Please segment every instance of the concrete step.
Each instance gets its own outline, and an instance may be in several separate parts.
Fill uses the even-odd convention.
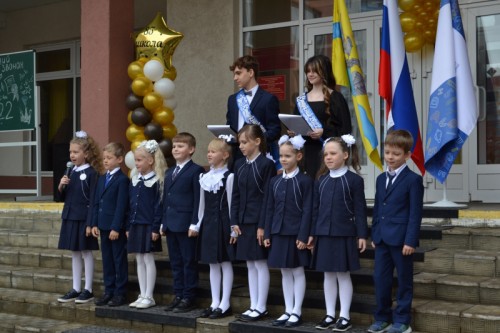
[[[69,332],[73,332],[74,329],[78,329],[84,324],[77,323],[73,323],[63,320],[58,320],[22,315],[11,314],[2,312],[0,315],[0,328],[1,332],[6,333],[37,332],[50,333]]]
[[[440,247],[444,248],[453,249],[484,250],[489,251],[500,251],[500,228],[475,228],[456,227],[443,230]]]
[[[33,211],[29,212],[17,211],[0,211],[0,229],[6,229],[32,231],[42,231],[50,233],[59,233],[61,222],[61,213],[54,213],[42,211]]]
[[[500,255],[500,251],[472,250],[463,250],[455,249],[440,248],[426,253],[425,262],[415,262],[415,268],[419,271],[433,273],[479,276],[491,277],[500,276],[500,265],[499,261]]]

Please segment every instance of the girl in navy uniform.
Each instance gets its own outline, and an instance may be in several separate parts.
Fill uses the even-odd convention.
[[[302,323],[301,314],[301,309],[306,287],[304,266],[309,266],[310,262],[309,257],[310,253],[307,249],[307,244],[311,245],[310,228],[311,224],[312,208],[313,179],[300,172],[298,165],[302,158],[302,149],[305,141],[300,135],[290,138],[286,134],[279,139],[280,153],[280,162],[283,167],[283,173],[272,178],[268,191],[266,204],[267,208],[265,231],[265,246],[270,247],[268,261],[269,266],[275,268],[281,268],[282,276],[282,285],[285,303],[285,313],[271,323],[275,326],[295,327]]]
[[[162,196],[166,164],[164,156],[155,140],[142,141],[134,153],[135,167],[132,171],[129,192],[130,203],[127,233],[128,240],[127,247],[128,253],[136,253],[137,273],[140,290],[139,298],[128,306],[140,309],[146,309],[156,305],[153,295],[156,277],[156,269],[153,252],[162,252],[160,232],[160,227],[162,215]]]
[[[210,265],[210,280],[212,299],[211,305],[203,311],[201,317],[208,317],[212,319],[222,318],[231,314],[230,299],[233,280],[233,273],[232,262],[235,256],[235,250],[234,245],[230,243],[231,228],[230,223],[229,205],[231,201],[233,182],[233,175],[228,169],[227,163],[232,149],[224,139],[216,138],[209,143],[207,157],[210,167],[210,171],[200,176],[200,201],[197,225],[191,225],[190,229],[196,232],[200,231],[199,241],[200,251],[200,262]],[[222,300],[221,297],[221,284],[222,286]]]
[[[358,270],[360,266],[358,252],[363,252],[366,248],[366,240],[368,233],[363,178],[358,174],[349,170],[350,165],[357,173],[360,169],[358,153],[354,137],[348,134],[341,137],[330,138],[325,141],[323,152],[323,167],[319,170],[322,174],[315,184],[314,194],[312,234],[315,238],[313,257],[313,265],[317,271],[324,271],[324,288],[326,308],[326,316],[315,328],[320,329],[326,329],[333,326],[333,331],[346,331],[352,327],[349,314],[353,291],[350,271]],[[335,321],[335,307],[338,293],[340,300],[340,317]]]
[[[62,220],[58,248],[72,251],[72,265],[73,289],[57,300],[60,302],[69,302],[73,300],[77,303],[86,303],[93,299],[92,285],[93,281],[94,263],[92,250],[98,250],[98,240],[91,235],[92,205],[98,174],[103,172],[102,160],[99,148],[95,141],[83,131],[78,131],[70,142],[70,159],[74,166],[69,175],[64,175],[61,180],[58,189],[64,202],[62,214]],[[85,268],[85,287],[81,292],[82,263]]]
[[[238,133],[239,148],[245,157],[236,161],[234,168],[235,172],[233,193],[231,207],[231,221],[232,229],[238,237],[232,237],[231,242],[237,241],[236,259],[247,261],[250,302],[250,308],[238,318],[244,321],[257,321],[268,314],[266,306],[270,278],[267,263],[267,251],[264,246],[265,206],[264,198],[270,180],[276,173],[274,162],[266,157],[266,144],[263,130],[257,125],[245,125]]]

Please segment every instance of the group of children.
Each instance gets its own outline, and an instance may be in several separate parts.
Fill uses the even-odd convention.
[[[162,251],[161,234],[166,237],[172,272],[174,297],[164,310],[178,312],[190,311],[194,306],[198,281],[198,261],[209,265],[212,302],[200,315],[215,320],[232,314],[230,299],[233,280],[232,261],[245,260],[248,268],[249,309],[236,316],[243,321],[255,321],[267,316],[267,298],[270,281],[269,267],[281,269],[285,308],[283,314],[271,322],[275,326],[294,327],[302,324],[301,310],[306,288],[305,268],[310,267],[324,273],[324,289],[326,315],[316,328],[346,331],[352,327],[349,314],[353,291],[350,272],[360,268],[359,253],[366,249],[368,232],[363,178],[358,174],[360,166],[355,138],[349,134],[324,140],[322,166],[315,181],[299,169],[303,157],[304,139],[300,136],[282,136],[279,141],[279,156],[282,172],[277,174],[274,161],[266,157],[266,138],[259,125],[245,125],[238,133],[239,149],[244,157],[235,161],[232,170],[227,169],[232,147],[222,138],[215,138],[209,143],[207,158],[210,168],[208,172],[191,160],[196,146],[195,138],[190,133],[180,133],[173,138],[172,154],[177,165],[167,170],[163,155],[155,140],[145,141],[134,151],[135,165],[130,181],[119,169],[124,157],[123,146],[114,142],[107,145],[102,154],[106,173],[102,174],[102,159],[94,141],[85,132],[78,132],[70,144],[70,157],[75,166],[70,174],[62,178],[59,187],[65,198],[59,248],[72,250],[73,288],[58,301],[84,303],[92,299],[93,250],[98,249],[97,236],[101,239],[105,293],[95,304],[114,306],[126,303],[127,265],[126,253],[136,253],[140,296],[129,307],[144,309],[156,305],[153,296],[156,274],[153,252]],[[423,192],[422,179],[405,166],[413,141],[409,132],[397,130],[387,134],[384,150],[388,171],[378,177],[372,228],[372,245],[375,249],[376,322],[369,328],[368,332],[409,332],[412,292],[412,255],[418,242]],[[398,270],[399,288],[396,308],[392,314],[392,276],[394,268]],[[85,288],[81,291],[82,257],[85,268]],[[339,317],[335,317],[337,296],[340,300]]]

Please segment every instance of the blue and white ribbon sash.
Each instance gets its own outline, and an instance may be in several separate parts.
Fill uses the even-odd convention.
[[[322,124],[321,123],[314,113],[307,101],[307,98],[305,92],[304,94],[297,97],[296,100],[296,104],[299,111],[301,115],[306,121],[309,126],[314,130],[314,129],[323,128]]]
[[[250,109],[250,106],[247,99],[243,89],[238,92],[236,99],[240,114],[241,114],[245,123],[249,124],[258,125],[265,134],[266,131],[265,127],[260,123],[260,122],[252,113]]]

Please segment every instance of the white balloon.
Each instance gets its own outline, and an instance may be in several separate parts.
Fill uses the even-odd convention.
[[[135,160],[134,153],[132,151],[128,151],[126,155],[125,156],[125,162],[126,166],[130,169],[133,169],[135,166]]]
[[[163,65],[160,61],[156,60],[153,59],[146,62],[144,66],[143,71],[145,76],[152,81],[157,81],[161,79],[163,75],[164,70],[164,66]]]
[[[154,91],[156,92],[165,98],[172,98],[174,95],[175,89],[175,85],[173,81],[167,78],[161,78],[161,79],[155,82],[154,85]]]
[[[177,106],[177,102],[174,98],[170,98],[168,99],[164,99],[163,105],[170,108],[170,109],[175,110],[175,109]]]

